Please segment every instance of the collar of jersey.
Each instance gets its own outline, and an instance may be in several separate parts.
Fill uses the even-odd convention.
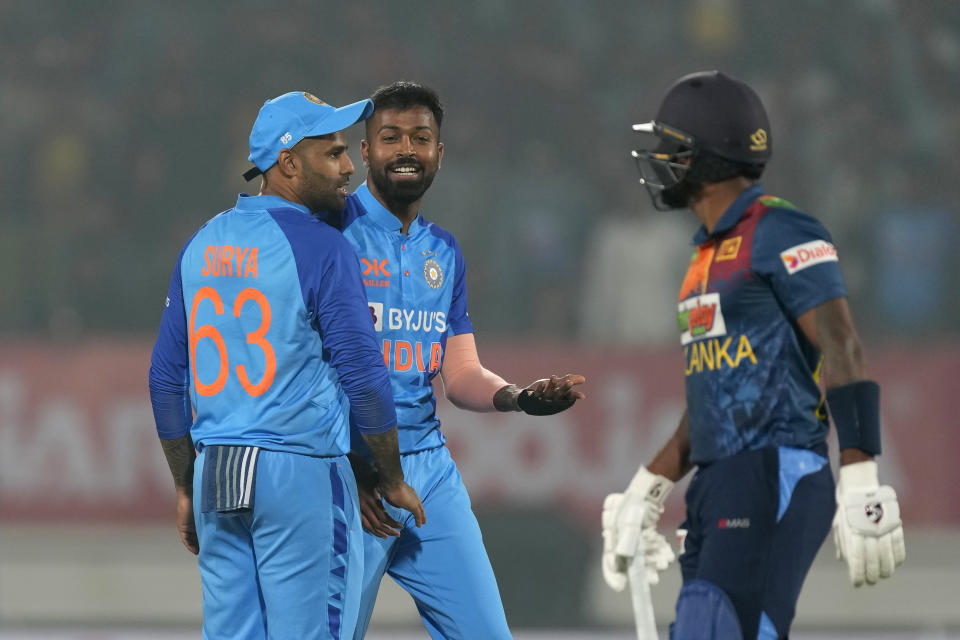
[[[718,222],[712,233],[707,233],[705,226],[701,226],[693,237],[693,245],[700,245],[711,237],[725,232],[733,227],[739,220],[749,205],[765,192],[761,184],[755,184],[742,192],[732,204],[727,209]]]
[[[369,216],[374,222],[386,230],[399,232],[402,228],[402,222],[382,205],[370,191],[365,181],[356,189],[355,193]],[[418,232],[423,224],[419,211],[417,216],[411,223],[408,229],[407,236],[413,236]]]
[[[278,196],[270,195],[265,195],[251,196],[244,193],[240,193],[234,210],[245,212],[252,212],[263,211],[271,209],[288,208],[292,208],[311,215],[310,210],[304,205],[292,202]]]

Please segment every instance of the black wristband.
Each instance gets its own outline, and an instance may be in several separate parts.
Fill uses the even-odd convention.
[[[827,401],[830,414],[836,427],[840,449],[857,448],[872,456],[880,455],[881,451],[880,418],[879,413],[879,386],[875,381],[863,380],[827,390]]]

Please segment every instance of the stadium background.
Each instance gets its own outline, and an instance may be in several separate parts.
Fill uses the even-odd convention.
[[[884,387],[885,454],[880,467],[901,494],[909,557],[897,578],[874,589],[853,591],[827,541],[801,598],[796,636],[954,637],[960,625],[960,493],[953,459],[960,446],[954,398],[960,373],[960,272],[956,257],[960,226],[957,149],[960,144],[960,3],[882,0],[754,2],[743,0],[566,2],[489,0],[480,3],[182,2],[0,1],[0,475],[0,637],[149,637],[195,637],[199,618],[199,576],[172,527],[173,493],[152,425],[146,386],[149,352],[177,250],[201,222],[231,205],[244,183],[249,128],[263,99],[291,90],[307,90],[341,105],[401,77],[436,87],[446,105],[444,166],[425,201],[424,214],[458,236],[468,263],[470,309],[484,363],[518,383],[553,371],[586,373],[588,400],[555,420],[468,414],[441,403],[440,415],[478,512],[511,622],[521,637],[558,637],[564,628],[586,637],[629,636],[629,601],[604,589],[598,570],[600,505],[674,428],[682,402],[682,367],[672,307],[695,225],[691,215],[653,212],[628,154],[635,142],[628,125],[650,118],[671,80],[686,72],[717,67],[756,86],[772,115],[774,156],[764,185],[821,218],[834,234],[871,371]],[[377,637],[423,637],[407,597],[387,584],[374,618]],[[654,592],[659,619],[666,624],[679,583],[675,572]],[[683,518],[678,495],[663,520],[666,529]],[[353,158],[359,160],[359,128],[351,133]]]

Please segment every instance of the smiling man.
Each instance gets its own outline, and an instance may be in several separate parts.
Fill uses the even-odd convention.
[[[498,590],[467,492],[441,432],[431,380],[440,373],[447,398],[459,408],[475,411],[522,411],[535,415],[548,415],[568,408],[584,395],[573,388],[585,378],[574,375],[538,380],[522,390],[481,366],[467,309],[464,259],[453,235],[420,216],[420,203],[440,167],[444,145],[439,141],[443,109],[435,92],[425,86],[403,81],[378,89],[372,97],[375,106],[361,150],[368,174],[366,182],[348,197],[344,213],[329,220],[341,229],[360,259],[371,317],[390,376],[398,417],[401,460],[407,480],[417,489],[432,517],[426,526],[416,530],[407,514],[383,503],[368,462],[367,446],[355,436],[351,458],[358,477],[362,519],[365,530],[363,592],[355,638],[364,636],[383,574],[389,573],[413,598],[432,638],[479,638],[499,640],[510,636]]]

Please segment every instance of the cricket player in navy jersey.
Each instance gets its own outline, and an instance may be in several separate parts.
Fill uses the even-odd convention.
[[[445,445],[431,382],[440,373],[446,397],[459,408],[475,411],[522,411],[535,415],[549,415],[566,409],[585,396],[573,387],[585,381],[581,375],[550,376],[521,389],[480,365],[467,308],[465,262],[455,237],[420,214],[420,202],[439,169],[444,149],[439,136],[444,111],[434,90],[403,81],[378,89],[372,97],[376,109],[367,123],[361,153],[368,170],[367,180],[349,198],[340,220],[336,222],[360,258],[370,313],[390,376],[397,410],[403,470],[423,499],[431,521],[421,529],[413,529],[407,514],[381,502],[375,475],[370,471],[365,443],[355,440],[353,460],[358,480],[365,535],[363,593],[355,638],[363,638],[383,574],[387,573],[413,597],[432,638],[497,640],[511,637],[495,580],[466,489]]]
[[[679,558],[683,579],[670,636],[676,639],[787,638],[803,581],[832,523],[838,556],[846,561],[853,586],[889,578],[906,555],[897,499],[892,487],[879,485],[875,458],[881,451],[878,384],[868,379],[835,248],[823,225],[784,200],[766,194],[758,181],[772,153],[772,137],[767,114],[757,94],[744,83],[716,71],[685,75],[670,88],[653,121],[633,127],[650,138],[652,148],[633,152],[656,209],[691,209],[703,224],[693,239],[694,253],[679,293],[678,314],[685,364],[687,406],[674,435],[646,466],[642,465],[624,493],[608,496],[604,506],[603,574],[611,588],[622,590],[632,563],[643,562],[652,583],[674,554],[656,528],[667,494],[680,478],[696,467],[686,495],[686,535]],[[841,465],[836,486],[827,459],[828,410],[837,429]]]
[[[199,556],[203,595],[203,637],[209,639],[352,638],[357,616],[362,574],[362,533],[355,481],[348,459],[351,420],[368,447],[379,477],[378,492],[397,509],[407,509],[418,526],[424,523],[423,507],[415,491],[405,481],[399,457],[395,410],[388,376],[371,326],[357,258],[343,236],[316,218],[317,213],[342,210],[353,169],[341,131],[371,114],[372,102],[365,100],[337,109],[306,92],[290,92],[264,103],[250,134],[250,160],[256,165],[245,176],[263,175],[260,195],[240,195],[236,206],[212,218],[185,244],[177,260],[152,357],[149,384],[157,428],[177,489],[177,523],[184,546]]]

